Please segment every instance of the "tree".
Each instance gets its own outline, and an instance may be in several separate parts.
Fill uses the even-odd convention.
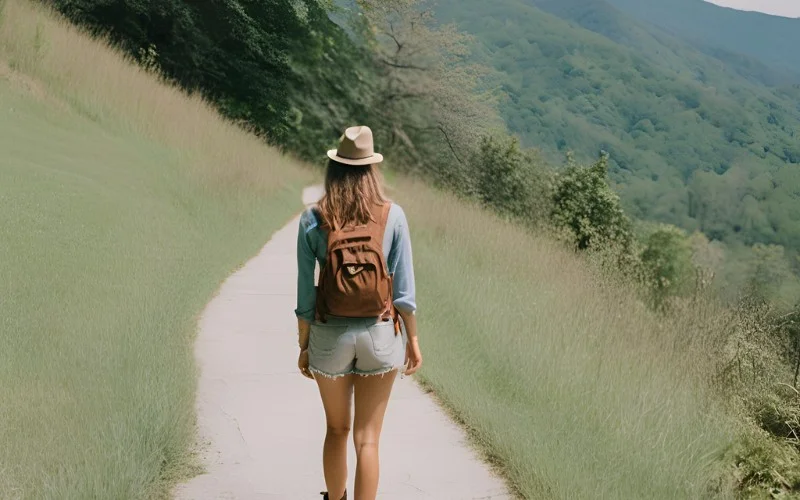
[[[477,193],[482,203],[501,214],[513,217],[530,224],[540,221],[548,216],[547,210],[549,199],[549,177],[534,153],[520,148],[518,139],[514,137],[502,138],[486,137],[481,140],[480,147],[471,160],[471,168],[476,174],[478,180]]]
[[[697,281],[696,286],[698,290],[708,288],[717,282],[717,276],[720,275],[726,261],[726,252],[724,244],[718,241],[710,241],[706,235],[696,230],[688,239],[688,241],[691,251],[691,256],[692,266],[694,267]]]
[[[748,294],[760,300],[768,301],[780,308],[790,308],[800,301],[800,280],[792,269],[784,247],[777,245],[767,245],[758,243],[753,246],[746,272],[747,280],[746,286]]]
[[[308,28],[307,35],[293,38],[290,45],[290,64],[292,68],[289,90],[289,117],[287,121],[291,131],[283,142],[288,149],[308,161],[319,162],[324,160],[324,150],[335,146],[335,142],[345,128],[354,124],[373,123],[375,94],[379,79],[379,70],[368,48],[361,46],[349,35],[345,29],[330,19],[331,9],[334,15],[341,14],[344,8],[330,7],[318,2],[308,1],[303,18]]]
[[[474,193],[474,181],[468,167],[468,161],[480,144],[480,137],[496,130],[504,130],[504,126],[489,97],[480,91],[480,82],[489,70],[466,61],[472,39],[452,25],[437,25],[432,12],[422,0],[360,0],[358,4],[363,14],[359,32],[372,53],[381,76],[373,106],[379,141],[409,168],[423,170],[433,175],[436,180],[463,193]]]
[[[646,238],[645,244],[640,256],[645,272],[654,305],[661,306],[667,297],[683,295],[691,291],[694,274],[694,267],[692,261],[692,251],[690,243],[684,232],[675,226],[662,224]]]
[[[602,246],[617,246],[623,251],[629,251],[633,242],[631,224],[621,207],[619,197],[607,183],[608,155],[603,152],[597,162],[588,168],[580,167],[568,155],[568,164],[564,172],[556,177],[551,218],[556,227],[568,229],[574,238],[575,245],[579,249]]]

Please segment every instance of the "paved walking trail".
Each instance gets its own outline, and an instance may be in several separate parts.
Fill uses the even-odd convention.
[[[301,376],[296,367],[296,320],[294,316],[296,281],[296,235],[298,218],[276,233],[259,254],[224,282],[217,296],[208,304],[200,322],[195,351],[201,370],[197,399],[200,434],[204,446],[203,459],[207,472],[176,488],[176,497],[181,500],[232,499],[320,500],[319,491],[325,490],[321,462],[321,449],[325,432],[324,414],[315,383]],[[512,499],[501,480],[493,476],[466,444],[464,433],[446,417],[440,408],[416,386],[411,377],[397,380],[386,416],[381,443],[381,480],[378,499]],[[303,203],[310,204],[320,197],[319,187],[305,190]],[[351,443],[349,489],[352,493],[355,458]]]

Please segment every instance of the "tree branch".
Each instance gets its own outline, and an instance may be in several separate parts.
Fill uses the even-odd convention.
[[[397,52],[395,53],[398,53],[403,49],[404,45],[397,38],[394,34],[394,28],[393,24],[390,20],[389,22],[390,32],[384,32],[385,35],[389,37],[394,41],[397,46]]]
[[[463,165],[464,163],[456,152],[454,147],[443,125],[440,123],[435,126],[423,127],[416,127],[412,125],[406,125],[406,127],[411,128],[419,132],[430,131],[437,130],[441,132],[444,137],[447,144],[453,155],[459,163],[459,164]]]
[[[394,63],[383,58],[379,58],[380,62],[388,66],[400,69],[410,69],[422,71],[428,71],[429,68],[422,67],[410,64]]]
[[[456,159],[459,163],[459,164],[463,165],[463,162],[456,152],[445,129],[444,128],[441,124],[438,124],[437,127],[442,133],[443,134],[448,145],[451,151]]]
[[[390,93],[383,97],[382,102],[385,104],[393,101],[399,99],[409,99],[420,98],[425,97],[425,94],[408,92],[400,92],[396,93]]]

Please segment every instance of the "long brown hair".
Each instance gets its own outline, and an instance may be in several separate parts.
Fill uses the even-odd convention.
[[[329,228],[342,227],[348,224],[366,224],[370,219],[371,208],[376,205],[382,205],[388,201],[383,192],[383,177],[376,165],[362,166],[350,166],[333,160],[329,160],[326,173],[325,184],[325,193],[318,205],[323,224]]]

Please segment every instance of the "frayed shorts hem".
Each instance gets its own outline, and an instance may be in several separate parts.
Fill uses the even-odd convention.
[[[395,366],[377,369],[372,371],[350,370],[338,373],[329,373],[318,369],[312,366],[309,366],[309,370],[313,373],[322,376],[326,378],[335,379],[348,375],[371,376],[384,375],[395,370],[399,370],[404,367],[399,367]]]

